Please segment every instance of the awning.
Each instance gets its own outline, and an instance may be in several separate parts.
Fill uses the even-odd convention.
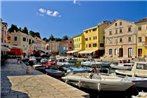
[[[2,45],[1,46],[1,51],[10,51],[10,49],[9,48]]]
[[[95,50],[86,50],[78,52],[80,54],[86,54],[91,53],[97,51]]]
[[[70,51],[67,51],[67,53],[74,53],[80,51],[78,50],[74,50]]]

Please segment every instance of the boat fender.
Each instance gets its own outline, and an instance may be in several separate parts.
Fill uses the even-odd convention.
[[[98,88],[98,90],[99,92],[101,88],[101,84],[99,83],[97,84]]]

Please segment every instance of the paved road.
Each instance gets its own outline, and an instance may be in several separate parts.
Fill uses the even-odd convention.
[[[72,86],[65,84],[65,83],[51,77],[43,74],[42,73],[32,69],[31,67],[28,67],[23,64],[17,64],[17,63],[16,59],[10,59],[6,61],[5,65],[2,65],[1,68],[1,97],[4,98],[89,98],[89,95],[86,93],[77,89],[72,87]]]

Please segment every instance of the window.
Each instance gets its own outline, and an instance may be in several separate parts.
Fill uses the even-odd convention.
[[[120,33],[122,33],[122,29],[120,29]]]
[[[94,28],[93,31],[96,31],[96,28]]]
[[[114,49],[114,55],[117,55],[117,49]]]
[[[142,37],[138,37],[138,42],[142,42]]]
[[[85,38],[85,41],[88,41],[88,38]]]
[[[17,41],[17,37],[15,35],[14,40],[15,41]]]
[[[115,26],[117,26],[117,23],[115,23]]]
[[[86,45],[86,49],[88,47],[87,43]]]
[[[85,33],[88,33],[88,31],[85,31]]]
[[[95,43],[94,42],[93,47],[97,47],[97,43]]]
[[[128,36],[128,42],[131,42],[132,41],[130,36],[129,38]]]
[[[138,63],[136,67],[136,69],[142,69],[147,70],[147,64],[140,64]]]
[[[93,40],[96,40],[97,38],[97,36],[93,36]]]
[[[91,37],[89,37],[89,40],[91,40]]]
[[[72,47],[69,47],[69,49],[72,49]],[[67,50],[68,50],[68,49],[67,48]]]
[[[112,55],[112,49],[109,49],[109,55]]]
[[[104,43],[100,43],[100,47],[104,47]]]
[[[80,37],[79,40],[80,42]]]
[[[29,39],[29,44],[31,44],[31,39]]]
[[[109,35],[112,35],[112,31],[109,31]]]
[[[120,42],[122,42],[122,38],[120,38]]]
[[[131,32],[131,27],[128,27],[128,32]]]
[[[140,27],[142,26],[138,27],[138,31],[141,31],[142,28]]]
[[[23,41],[26,41],[26,39],[27,38],[23,37]]]
[[[120,22],[120,25],[122,25],[122,22]]]
[[[117,28],[115,31],[115,34],[117,34]]]
[[[91,44],[89,44],[89,47],[91,47]]]
[[[133,54],[132,48],[128,48],[128,57],[132,57],[132,52]]]

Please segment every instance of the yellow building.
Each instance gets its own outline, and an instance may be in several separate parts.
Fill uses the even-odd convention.
[[[81,54],[83,56],[90,56],[88,55],[95,57],[99,57],[103,55],[104,53],[104,29],[108,26],[110,22],[104,21],[103,22],[98,24],[98,25],[87,29],[83,31],[85,46],[84,44],[85,49],[84,50],[79,52],[79,54]]]
[[[138,28],[138,29],[137,32],[138,30],[137,35],[137,56],[140,57],[146,57],[147,55],[147,18],[145,18],[137,22],[136,23],[136,24]]]
[[[84,39],[84,35],[82,34],[79,35],[74,37],[73,38],[73,45],[74,47],[72,51],[69,51],[66,53],[71,54],[78,55],[78,52],[85,49],[84,45],[85,45]]]

